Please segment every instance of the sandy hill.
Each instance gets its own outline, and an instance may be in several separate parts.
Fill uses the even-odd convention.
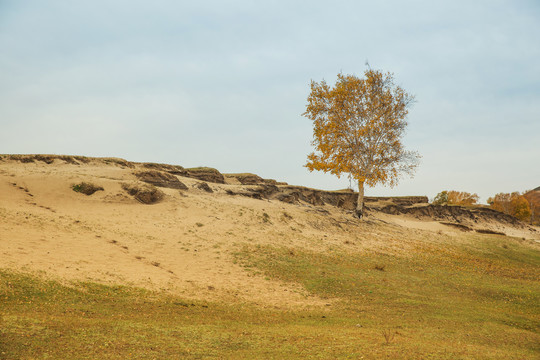
[[[423,196],[366,198],[367,215],[362,221],[353,216],[356,196],[352,191],[325,191],[287,184],[248,173],[226,175],[211,167],[187,168],[176,165],[130,162],[123,159],[44,155],[0,155],[0,359],[455,359],[536,359],[540,353],[540,237],[537,229],[485,207],[434,206]]]
[[[540,204],[540,187],[539,187],[537,188],[536,188],[527,192],[526,195],[530,198],[532,198],[535,202]]]
[[[180,166],[149,163],[136,163],[114,158],[90,158],[77,156],[29,155],[2,155],[0,163],[0,268],[19,270],[66,281],[79,280],[131,285],[169,292],[196,299],[240,300],[267,306],[318,306],[329,302],[309,293],[301,285],[267,278],[242,266],[235,254],[247,248],[278,246],[324,253],[336,249],[363,255],[374,253],[415,255],[435,244],[451,241],[463,231],[502,234],[533,240],[540,239],[537,231],[511,218],[484,208],[438,207],[428,204],[426,197],[367,198],[368,215],[362,222],[351,216],[357,196],[350,191],[329,192],[289,185],[252,174],[223,174],[212,168],[186,169]]]

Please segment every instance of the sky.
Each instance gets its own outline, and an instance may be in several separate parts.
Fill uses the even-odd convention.
[[[540,0],[485,0],[277,1],[136,1],[0,0],[0,154],[65,154],[122,158],[132,161],[168,163],[186,167],[210,166],[224,173],[249,172],[294,184],[329,190],[349,188],[349,180],[305,169],[306,157],[312,150],[312,122],[301,115],[305,110],[311,80],[335,83],[337,73],[363,75],[368,61],[371,68],[394,73],[396,83],[417,98],[407,117],[408,125],[403,141],[406,148],[422,154],[421,164],[413,178],[403,178],[395,188],[380,186],[366,189],[366,196],[434,195],[443,190],[458,190],[479,194],[482,201],[499,192],[523,191],[540,186]]]

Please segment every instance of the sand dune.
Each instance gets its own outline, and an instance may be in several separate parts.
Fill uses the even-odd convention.
[[[338,247],[355,253],[385,252],[406,255],[418,248],[418,241],[447,241],[460,230],[436,222],[374,212],[369,213],[365,221],[358,221],[346,210],[327,205],[317,206],[305,203],[290,204],[275,200],[260,200],[242,196],[232,196],[226,192],[231,189],[241,190],[242,185],[208,183],[212,193],[199,188],[201,180],[177,176],[188,190],[159,188],[165,195],[162,201],[151,205],[140,204],[121,187],[125,183],[142,186],[135,173],[143,169],[142,165],[131,165],[91,158],[87,163],[75,164],[57,158],[49,163],[43,161],[23,162],[5,159],[0,162],[0,267],[28,272],[65,281],[92,281],[113,284],[127,284],[179,294],[185,297],[229,301],[245,301],[266,306],[323,306],[332,300],[315,298],[298,285],[271,280],[242,266],[234,255],[245,245],[273,245],[300,248],[323,252]],[[538,233],[528,228],[504,227],[505,233],[529,239],[539,239]],[[104,188],[89,196],[73,191],[72,185],[85,181]]]

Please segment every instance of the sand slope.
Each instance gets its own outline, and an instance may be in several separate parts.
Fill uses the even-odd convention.
[[[231,301],[246,301],[267,306],[322,306],[332,301],[311,296],[298,285],[271,280],[244,268],[236,262],[234,254],[245,245],[264,244],[301,248],[323,252],[336,247],[363,254],[374,252],[400,253],[404,256],[418,248],[418,242],[446,241],[460,231],[436,222],[371,212],[366,221],[355,220],[349,212],[330,206],[314,206],[307,204],[293,204],[228,195],[226,190],[239,185],[209,183],[212,193],[199,189],[200,180],[178,177],[189,189],[183,190],[160,188],[165,194],[163,201],[152,205],[141,204],[122,189],[122,183],[140,184],[134,173],[140,170],[137,165],[126,166],[121,163],[92,159],[87,164],[72,164],[57,158],[49,164],[39,161],[28,163],[3,159],[0,164],[0,267],[34,273],[70,281],[93,281],[114,284],[125,284],[166,291],[192,298]],[[72,186],[82,181],[91,182],[105,189],[89,196],[72,191]],[[505,229],[507,234],[538,240],[538,233],[525,229]]]

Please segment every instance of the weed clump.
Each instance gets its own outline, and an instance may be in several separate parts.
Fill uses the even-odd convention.
[[[385,340],[385,344],[388,345],[392,342],[395,336],[396,332],[389,329],[387,329],[382,331],[382,334]]]
[[[73,191],[87,195],[91,195],[98,191],[103,191],[104,189],[103,187],[95,185],[95,184],[85,182],[81,182],[81,183],[73,185],[72,188]]]
[[[213,193],[213,191],[210,187],[206,182],[201,182],[194,186],[199,189],[205,191],[209,193]]]
[[[154,186],[150,185],[139,186],[135,184],[129,184],[123,183],[122,187],[128,194],[132,196],[138,201],[144,204],[153,204],[158,202],[163,199],[165,194]]]

